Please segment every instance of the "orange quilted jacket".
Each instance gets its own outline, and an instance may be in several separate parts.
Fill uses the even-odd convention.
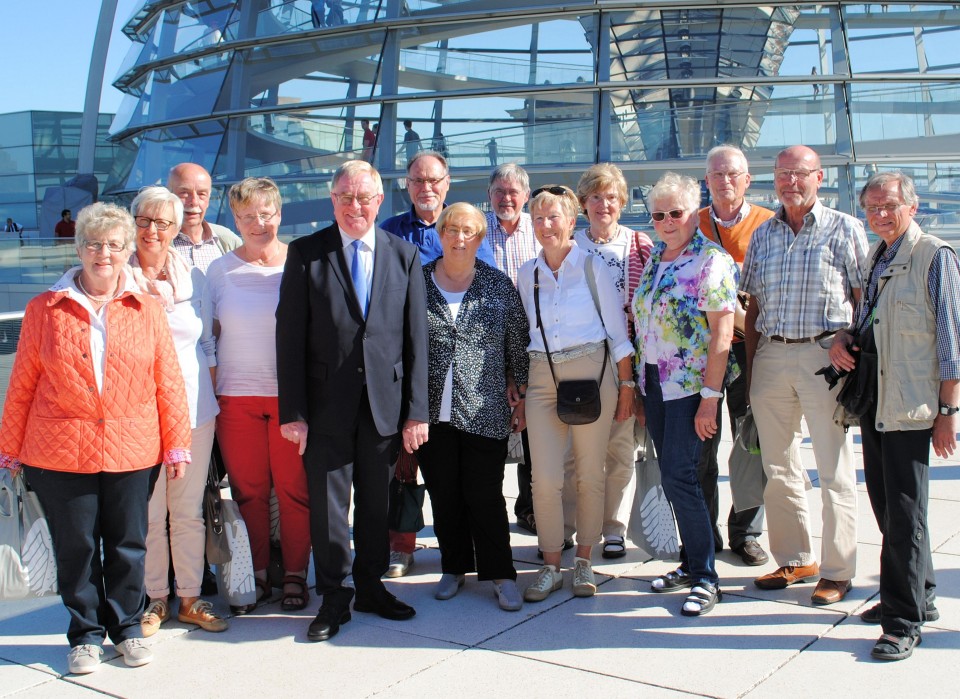
[[[130,291],[111,301],[107,315],[107,341],[102,393],[98,393],[90,350],[89,312],[68,296],[68,292],[50,290],[33,299],[27,306],[0,427],[0,462],[16,461],[40,468],[83,473],[128,471],[151,467],[170,457],[177,461],[189,461],[191,431],[183,378],[162,306],[148,297]]]

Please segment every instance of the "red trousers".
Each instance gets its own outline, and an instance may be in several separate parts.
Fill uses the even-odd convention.
[[[275,490],[279,505],[281,546],[285,571],[307,570],[311,551],[307,483],[303,464],[296,445],[280,435],[277,397],[242,396],[220,396],[216,430],[232,493],[238,504],[249,534],[255,572],[267,569],[270,558],[270,498],[271,484]]]

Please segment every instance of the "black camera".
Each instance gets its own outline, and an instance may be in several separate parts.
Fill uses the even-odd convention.
[[[815,375],[822,375],[830,388],[832,390],[843,377],[847,376],[849,372],[845,370],[838,370],[831,364],[815,372]],[[859,359],[860,350],[859,349],[859,343],[855,340],[847,347],[847,351],[857,359]]]

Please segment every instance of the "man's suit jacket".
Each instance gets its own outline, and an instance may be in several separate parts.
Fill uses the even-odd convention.
[[[428,422],[427,374],[428,340],[425,285],[417,248],[378,228],[375,233],[374,265],[368,316],[364,321],[353,287],[350,271],[337,225],[332,226],[290,243],[280,291],[277,313],[277,361],[280,419],[281,424],[302,420],[309,424],[308,457],[310,441],[323,434],[336,434],[354,424],[360,404],[364,381],[376,429],[384,437],[397,433],[406,419]]]

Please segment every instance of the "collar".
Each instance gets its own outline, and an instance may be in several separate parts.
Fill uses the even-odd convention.
[[[573,244],[571,249],[562,262],[558,272],[568,266],[574,266],[580,263],[580,258],[588,254],[581,249],[571,237]],[[545,254],[542,248],[536,259],[537,264],[541,266],[543,270],[552,276],[553,273],[545,259]]]
[[[180,239],[190,245],[195,245],[202,244],[213,241],[216,241],[219,237],[207,221],[203,220],[201,225],[202,231],[201,239],[200,243],[196,243],[181,231],[176,235],[174,240]]]
[[[812,217],[813,221],[819,224],[822,222],[825,209],[820,199],[817,197],[811,210],[804,214],[804,221],[806,222],[808,216]],[[775,214],[775,218],[786,224],[785,209],[782,204],[778,208]]]
[[[375,233],[376,229],[373,225],[360,239],[369,250],[373,251],[375,248]],[[356,239],[346,234],[338,225],[338,230],[341,240],[343,248],[349,247]]]
[[[743,221],[748,215],[752,207],[746,200],[744,200],[737,214],[733,219],[726,221],[722,220],[716,213],[713,204],[709,207],[709,211],[712,218],[720,224],[727,228],[729,228]]]
[[[75,278],[78,273],[82,271],[82,265],[78,265],[69,269],[50,287],[49,291],[54,292],[47,304],[52,306],[67,298],[71,298],[79,303],[86,297],[76,284]],[[133,278],[132,270],[125,265],[121,272],[120,280],[121,290],[116,299],[123,298],[129,295],[138,300],[137,296],[140,292]]]

